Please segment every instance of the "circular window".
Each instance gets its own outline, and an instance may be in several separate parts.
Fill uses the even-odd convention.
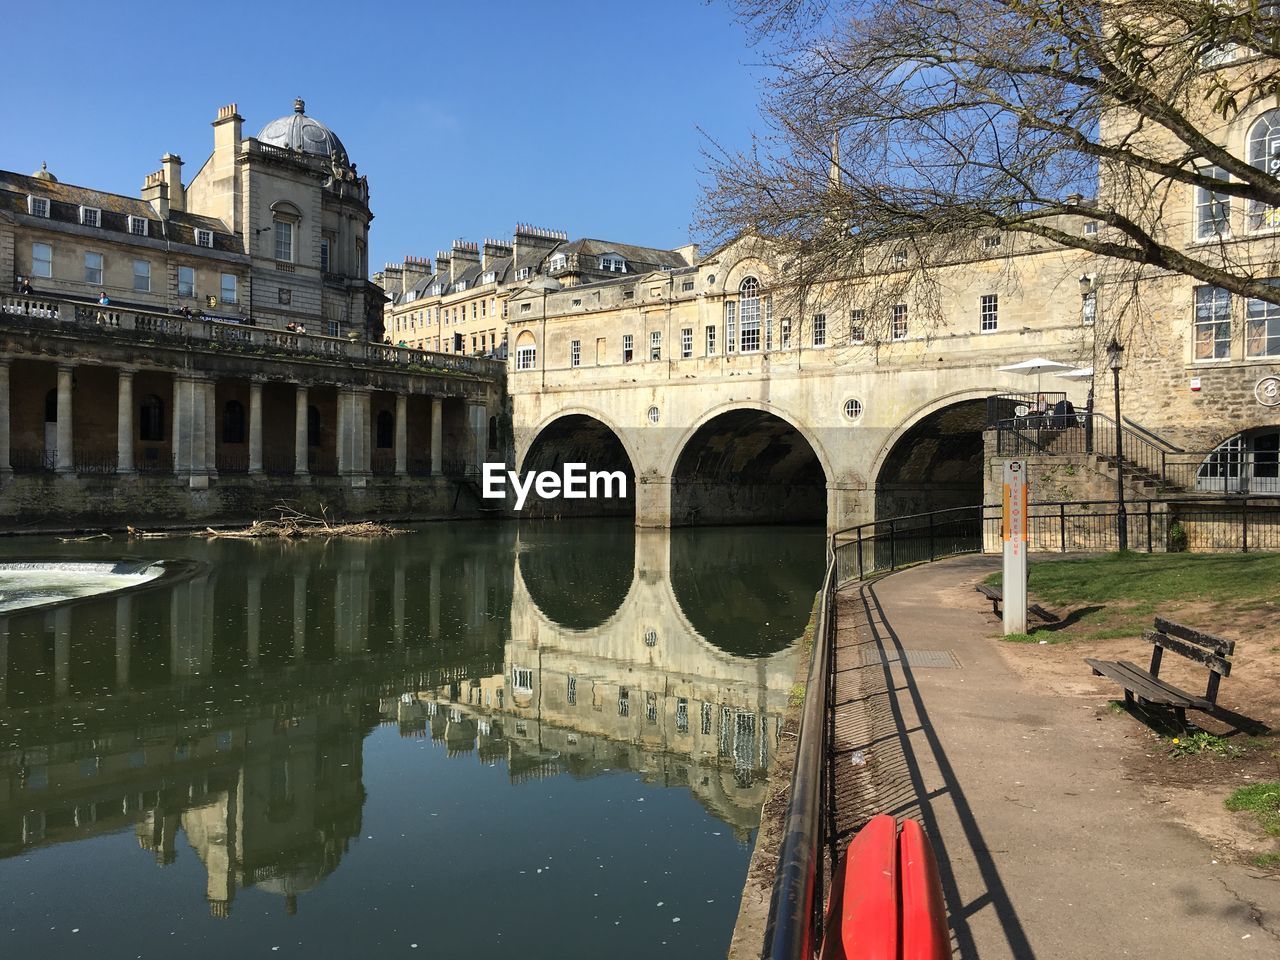
[[[716,282],[716,275],[712,274],[708,276],[707,281],[708,286],[714,286]]]
[[[656,406],[652,406],[648,409],[647,416],[650,423],[657,424],[660,420],[660,409]]]
[[[851,420],[858,420],[861,416],[863,412],[863,405],[861,401],[855,398],[850,398],[845,401],[843,409],[846,417]]]

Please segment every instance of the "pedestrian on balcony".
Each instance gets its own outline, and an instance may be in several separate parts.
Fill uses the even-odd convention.
[[[27,295],[31,294],[34,292],[29,280],[25,277],[18,277],[17,292]]]
[[[110,306],[110,301],[108,296],[104,291],[100,291],[100,295],[98,301],[99,305],[104,306]]]

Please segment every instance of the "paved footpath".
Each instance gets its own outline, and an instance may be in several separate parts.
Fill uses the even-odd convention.
[[[937,850],[957,956],[968,958],[1198,958],[1280,957],[1280,883],[1245,867],[1215,861],[1210,844],[1163,819],[1159,805],[1143,799],[1139,785],[1125,778],[1119,751],[1132,718],[1109,713],[1101,699],[1034,688],[1016,674],[1002,656],[986,603],[972,585],[997,567],[998,559],[974,556],[922,566],[842,591],[837,601],[836,762],[840,825],[851,830],[878,809],[921,819]]]

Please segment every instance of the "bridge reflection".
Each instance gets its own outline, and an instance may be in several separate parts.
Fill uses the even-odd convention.
[[[207,564],[184,582],[0,618],[0,859],[132,828],[139,846],[164,866],[180,855],[180,832],[207,872],[207,899],[214,916],[229,916],[237,892],[251,887],[281,895],[286,910],[332,872],[362,828],[364,742],[382,723],[437,744],[450,757],[505,765],[512,785],[562,773],[581,778],[624,769],[691,793],[743,838],[757,825],[765,771],[774,752],[794,669],[793,654],[771,638],[766,656],[753,640],[708,642],[686,610],[711,624],[732,623],[710,609],[712,593],[697,584],[680,599],[670,574],[673,557],[692,564],[696,547],[672,544],[671,531],[636,531],[624,522],[625,536],[603,538],[568,567],[555,565],[556,540],[537,527],[437,528],[397,540],[294,544],[180,540],[140,544],[130,555],[185,556]],[[821,535],[790,531],[776,541],[772,559],[821,570]],[[811,598],[802,588],[798,601],[772,616],[775,637],[800,635]],[[109,545],[85,545],[87,555],[110,555]],[[576,539],[562,536],[559,549],[571,556]]]

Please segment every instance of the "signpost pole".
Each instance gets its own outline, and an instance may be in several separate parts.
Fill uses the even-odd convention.
[[[1002,528],[1003,550],[1003,634],[1027,633],[1027,596],[1026,592],[1028,531],[1027,515],[1028,493],[1026,478],[1026,464],[1024,460],[1007,460],[1003,468],[1003,519]]]

